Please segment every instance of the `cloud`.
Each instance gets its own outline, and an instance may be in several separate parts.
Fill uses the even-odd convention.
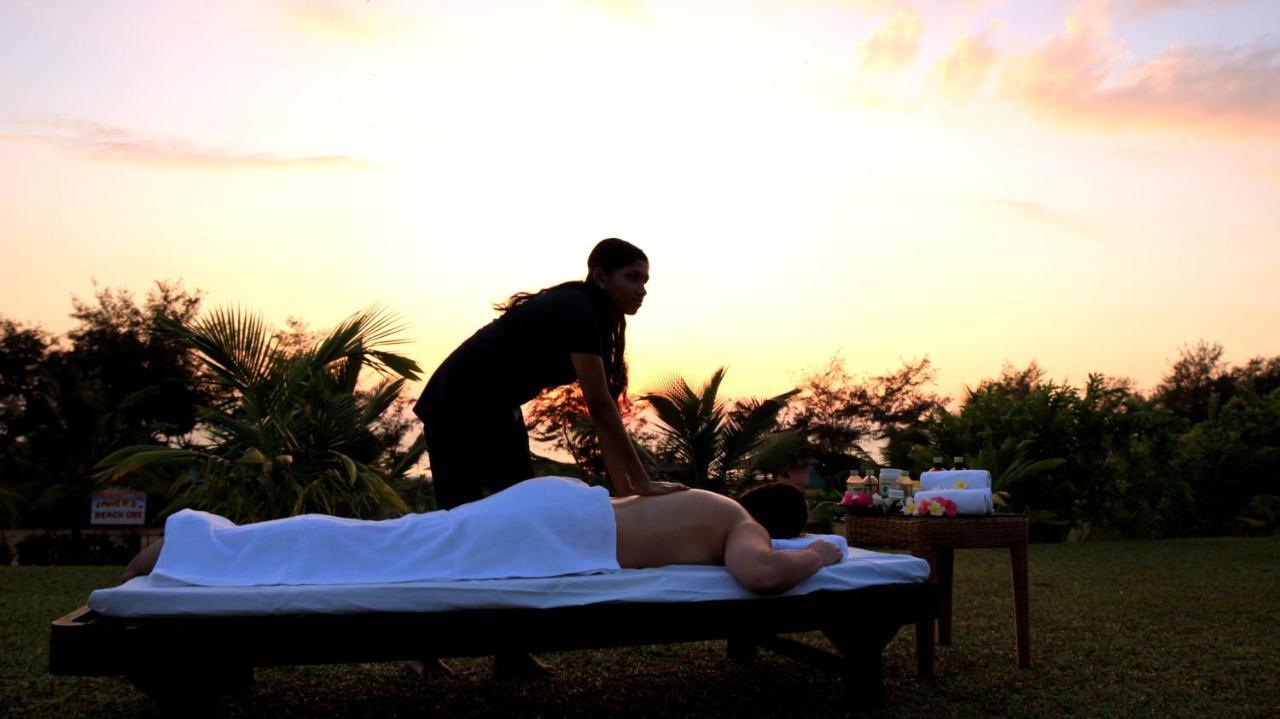
[[[1065,34],[1055,36],[1030,52],[1006,58],[1001,65],[999,94],[1047,121],[1066,126],[1106,130],[1141,128],[1238,135],[1268,134],[1280,129],[1280,41],[1262,41],[1246,47],[1192,46],[1172,47],[1155,59],[1140,63],[1121,73],[1116,68],[1125,55],[1122,48],[1112,40],[1105,2],[1095,1],[1079,5],[1068,19]]]
[[[873,71],[896,72],[912,62],[918,53],[920,37],[923,30],[923,24],[919,14],[908,8],[901,8],[885,24],[880,27],[862,47],[862,67]]]
[[[977,94],[986,82],[991,71],[999,59],[999,54],[992,44],[988,30],[977,35],[964,38],[957,43],[951,54],[939,61],[935,67],[935,74],[942,92],[953,100],[963,101]]]
[[[874,16],[883,16],[891,14],[906,5],[906,0],[838,0],[837,5],[854,11],[860,14]],[[818,5],[825,6],[829,5],[828,0],[824,0]]]
[[[281,13],[286,25],[297,31],[343,41],[360,43],[379,40],[417,28],[418,21],[394,9],[386,2],[361,2],[357,0],[276,0],[276,7]]]
[[[1136,16],[1143,17],[1163,12],[1205,6],[1219,7],[1238,4],[1241,0],[1122,0],[1118,4],[1121,10],[1130,12]]]
[[[1098,229],[1092,221],[1055,210],[1042,203],[1030,201],[1007,199],[996,199],[991,202],[996,207],[1015,216],[1020,220],[1082,235],[1095,235]]]
[[[335,170],[370,169],[369,163],[343,155],[323,155],[291,156],[265,152],[245,153],[202,147],[185,140],[146,135],[81,119],[35,116],[11,121],[16,130],[0,130],[0,139],[37,142],[52,145],[96,161],[124,163],[167,169],[220,170],[258,170],[281,169]]]
[[[643,20],[648,18],[648,12],[642,0],[581,0],[587,5],[599,8],[619,16],[635,20]]]

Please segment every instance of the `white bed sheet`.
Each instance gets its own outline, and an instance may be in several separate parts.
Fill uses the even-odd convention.
[[[722,566],[673,565],[654,569],[625,569],[616,573],[538,578],[448,581],[424,581],[381,584],[231,587],[153,586],[149,577],[137,577],[121,586],[93,591],[88,600],[89,607],[103,615],[123,617],[245,616],[310,614],[349,614],[373,612],[433,612],[472,608],[545,608],[615,602],[691,602],[751,598],[757,596],[743,589]],[[914,583],[928,579],[929,565],[924,560],[907,555],[880,553],[850,547],[843,562],[828,566],[785,594],[798,595],[823,590],[848,590],[883,584]]]

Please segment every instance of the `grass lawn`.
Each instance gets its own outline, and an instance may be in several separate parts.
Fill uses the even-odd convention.
[[[1207,539],[1031,546],[1032,669],[1016,670],[1007,553],[990,549],[957,551],[954,645],[939,648],[936,680],[925,685],[915,681],[912,632],[904,629],[886,651],[886,717],[1008,716],[1013,717],[1259,717],[1280,715],[1280,539]],[[397,663],[258,670],[252,691],[223,705],[220,716],[535,716],[842,716],[839,688],[832,679],[764,651],[753,664],[739,665],[727,659],[721,642],[545,655],[558,670],[554,678],[532,682],[493,681],[486,659],[452,661],[458,676],[425,684]],[[0,567],[0,717],[154,716],[153,705],[121,678],[51,677],[46,672],[49,621],[82,604],[90,589],[111,584],[120,570],[112,567]]]

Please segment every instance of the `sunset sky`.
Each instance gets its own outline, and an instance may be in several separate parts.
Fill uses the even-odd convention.
[[[385,0],[87,1],[0,0],[0,315],[64,333],[71,296],[91,297],[92,281],[144,294],[153,280],[178,280],[207,292],[206,307],[238,304],[282,325],[291,314],[319,329],[376,302],[402,314],[413,342],[404,349],[429,371],[459,342],[492,317],[491,302],[584,274],[587,251],[602,237],[619,236],[641,246],[652,259],[649,299],[628,328],[634,391],[677,373],[698,384],[723,363],[730,367],[724,390],[732,396],[776,394],[839,352],[854,373],[881,373],[912,357],[931,356],[944,394],[1035,358],[1054,378],[1081,382],[1090,370],[1130,377],[1149,390],[1185,343],[1220,341],[1230,362],[1280,354],[1280,6],[1275,0],[949,1],[844,0],[397,2]]]

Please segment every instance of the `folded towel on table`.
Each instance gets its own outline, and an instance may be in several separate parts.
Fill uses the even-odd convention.
[[[849,553],[846,538],[840,535],[826,534],[805,534],[798,537],[783,539],[773,539],[771,543],[774,550],[795,550],[804,549],[817,540],[824,540],[836,546],[840,549],[843,556],[848,557]]]
[[[936,472],[925,472],[920,475],[921,490],[955,489],[958,481],[963,481],[968,489],[986,488],[990,489],[992,485],[990,473],[986,470],[949,470]]]
[[[973,489],[923,490],[915,493],[915,501],[919,502],[924,499],[939,498],[948,499],[956,503],[958,515],[984,515],[993,513],[993,502],[990,488]]]
[[[454,508],[375,522],[319,515],[305,515],[239,526],[220,516],[186,509],[167,518],[164,546],[151,577],[152,584],[220,586],[354,584],[422,581],[527,578],[621,571],[616,559],[616,525],[607,490],[571,478],[545,477],[525,481],[483,499]]]

